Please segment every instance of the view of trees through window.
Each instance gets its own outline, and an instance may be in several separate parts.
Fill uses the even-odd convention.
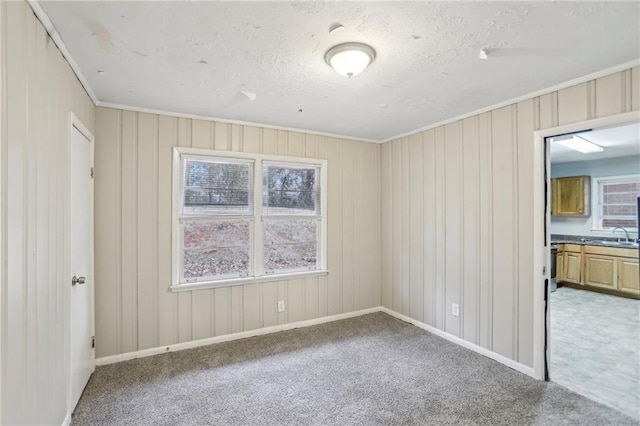
[[[218,206],[222,208],[226,206],[237,207],[244,206],[249,207],[250,201],[249,197],[252,177],[252,166],[248,164],[239,164],[218,162],[198,161],[186,161],[185,173],[184,200],[185,207]]]
[[[263,206],[268,210],[267,213],[273,213],[284,210],[283,214],[291,214],[298,210],[302,210],[302,214],[315,214],[316,210],[317,196],[317,192],[315,186],[316,172],[315,168],[309,168],[301,169],[270,165],[263,166]]]
[[[182,168],[182,186],[183,202],[181,206],[182,252],[182,267],[181,278],[187,282],[221,278],[246,277],[252,273],[253,239],[263,246],[263,258],[259,260],[265,273],[279,273],[289,271],[313,270],[317,268],[319,230],[322,219],[320,215],[319,166],[264,162],[260,164],[257,178],[262,180],[262,198],[254,202],[262,202],[262,217],[255,217],[253,192],[254,184],[254,160],[215,158],[183,157]],[[256,220],[261,221],[263,231],[260,237],[251,238]]]

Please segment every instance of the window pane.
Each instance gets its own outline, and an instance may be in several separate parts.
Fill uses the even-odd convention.
[[[251,223],[246,220],[231,221],[214,220],[210,221],[184,221],[183,226],[183,276],[186,281],[199,281],[204,280],[246,276],[250,274]]]
[[[316,166],[297,167],[265,163],[263,167],[263,206],[265,215],[318,215],[320,210],[318,184],[319,170]]]
[[[246,162],[220,159],[212,159],[212,160],[184,158],[183,163],[184,214],[211,215],[223,215],[250,214],[252,210],[252,199],[253,169],[252,162]]]
[[[264,241],[265,245],[276,244],[286,244],[308,242],[317,242],[317,228],[318,222],[315,220],[274,220],[264,220]]]
[[[264,255],[264,268],[266,272],[288,271],[301,270],[316,270],[317,247],[316,243],[302,243],[304,244],[276,245],[265,246]]]
[[[239,277],[248,276],[250,271],[249,246],[245,247],[239,247],[200,249],[185,249],[183,261],[183,276],[186,281],[194,281],[208,279],[217,279],[229,277]]]
[[[250,221],[219,221],[186,221],[183,223],[184,235],[184,249],[196,248],[225,247],[240,247],[249,246],[250,242]]]
[[[301,270],[316,270],[317,258],[317,239],[319,220],[264,220],[264,268],[266,272]]]

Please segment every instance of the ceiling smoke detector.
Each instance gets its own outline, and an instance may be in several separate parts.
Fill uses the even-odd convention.
[[[375,50],[371,47],[362,43],[350,42],[337,45],[328,50],[325,55],[325,62],[331,66],[335,71],[344,76],[350,78],[363,72],[370,63],[375,59],[376,55]]]

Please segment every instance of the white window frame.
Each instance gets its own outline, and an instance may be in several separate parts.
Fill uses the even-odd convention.
[[[170,288],[172,292],[188,291],[201,289],[223,287],[273,281],[280,281],[305,277],[322,276],[328,274],[326,262],[327,258],[327,161],[322,159],[222,151],[177,147],[173,147],[172,213],[172,284]],[[180,227],[180,213],[183,201],[182,192],[182,185],[181,160],[183,155],[211,158],[224,158],[240,160],[253,160],[254,169],[253,174],[254,183],[253,210],[253,215],[246,218],[253,223],[250,239],[252,244],[250,251],[250,276],[239,278],[225,278],[208,281],[186,282],[181,281],[182,248],[182,241]],[[320,228],[317,242],[319,246],[317,264],[317,269],[308,271],[286,272],[265,274],[263,267],[263,242],[264,238],[263,225],[262,190],[263,181],[262,176],[262,168],[263,162],[296,165],[294,166],[309,165],[318,167],[320,171]]]
[[[608,183],[636,179],[640,180],[640,174],[634,174],[630,175],[624,175],[600,177],[592,177],[592,227],[591,231],[610,234],[612,229],[602,227],[602,196],[600,188],[602,183]],[[638,228],[626,228],[630,233],[638,233]]]

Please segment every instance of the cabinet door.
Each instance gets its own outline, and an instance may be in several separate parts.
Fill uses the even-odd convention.
[[[564,252],[564,281],[565,281],[577,284],[582,284],[581,280],[582,264],[582,255],[578,253],[568,252]]]
[[[636,295],[640,295],[640,278],[639,261],[636,259],[619,258],[617,263],[618,273],[618,290],[622,292]]]
[[[556,282],[564,281],[565,278],[564,273],[564,265],[565,257],[563,252],[559,252],[557,255],[556,264]]]
[[[616,290],[617,264],[616,259],[617,258],[597,255],[585,255],[585,284],[589,286],[613,290]]]
[[[552,208],[552,213],[556,215],[589,215],[588,196],[588,186],[589,176],[577,176],[572,177],[556,178],[552,185],[554,191],[553,198],[554,202]]]

